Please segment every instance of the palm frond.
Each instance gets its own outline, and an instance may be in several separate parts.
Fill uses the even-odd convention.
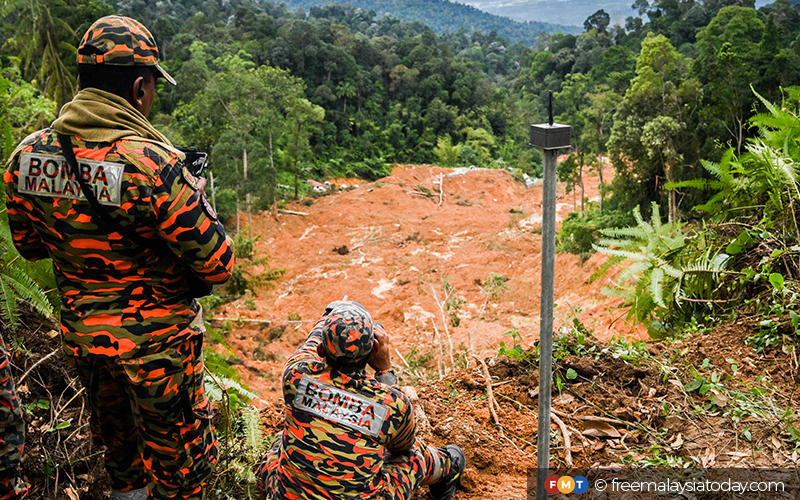
[[[229,391],[233,390],[237,393],[250,399],[255,399],[259,397],[259,395],[247,389],[238,382],[232,379],[217,374],[215,377],[209,377],[206,389],[211,399],[215,401],[223,401],[223,391]]]
[[[686,271],[682,268],[683,269],[678,269],[674,267],[666,262],[664,262],[659,267],[664,274],[670,277],[675,279],[680,280]]]
[[[675,182],[666,183],[664,187],[669,190],[673,190],[683,188],[691,188],[703,190],[718,190],[723,188],[727,185],[720,180],[704,179],[693,179]]]

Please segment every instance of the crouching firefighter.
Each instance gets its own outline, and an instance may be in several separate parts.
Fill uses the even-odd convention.
[[[433,500],[450,500],[454,495],[467,462],[462,450],[454,443],[442,448],[427,446],[415,436],[415,421],[410,399],[395,387],[396,377],[391,369],[389,336],[379,323],[374,323],[368,311],[356,301],[338,301],[329,305],[325,315],[317,322],[303,345],[288,359],[283,372],[283,390],[286,408],[284,429],[275,436],[273,445],[261,461],[258,472],[264,486],[264,499],[379,499],[408,500],[421,486],[429,486]],[[375,370],[374,376],[368,376],[366,369],[368,365]]]

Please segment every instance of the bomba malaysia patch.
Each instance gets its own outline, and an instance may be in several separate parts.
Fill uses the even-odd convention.
[[[43,154],[23,153],[20,158],[18,191],[22,193],[80,200],[86,200],[78,180],[64,157]],[[102,204],[117,207],[121,205],[121,187],[124,169],[124,164],[120,163],[90,161],[78,158],[79,173],[93,191],[98,201]]]
[[[303,376],[298,386],[298,392],[294,399],[294,407],[326,419],[349,427],[359,432],[375,437],[379,435],[388,411],[386,407],[357,394],[314,380],[307,376]]]

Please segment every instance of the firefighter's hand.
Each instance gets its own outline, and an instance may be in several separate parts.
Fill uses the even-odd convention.
[[[201,194],[205,195],[205,188],[207,184],[207,180],[203,177],[199,177],[198,179],[197,177],[197,189]]]
[[[369,366],[376,371],[384,371],[391,368],[390,347],[390,339],[388,335],[381,324],[377,322],[373,324],[373,333],[375,338],[373,342],[373,348],[368,361]]]

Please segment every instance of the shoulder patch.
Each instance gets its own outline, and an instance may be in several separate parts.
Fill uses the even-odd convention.
[[[80,183],[74,175],[65,158],[60,156],[23,152],[20,156],[18,192],[42,196],[85,200]],[[93,191],[97,199],[101,204],[118,207],[121,205],[121,190],[124,168],[124,164],[120,163],[93,161],[77,158],[80,175]]]
[[[198,190],[197,179],[194,178],[186,167],[182,165],[181,170],[182,176],[186,182],[192,189],[196,191]]]
[[[215,221],[218,221],[218,216],[212,206],[207,199],[206,196],[201,194],[200,198],[203,205],[205,211],[209,218]]]
[[[388,408],[376,402],[354,393],[315,380],[304,375],[298,385],[298,390],[293,402],[293,406],[317,416],[351,428],[361,433],[375,437],[379,435],[384,422],[388,413]]]

